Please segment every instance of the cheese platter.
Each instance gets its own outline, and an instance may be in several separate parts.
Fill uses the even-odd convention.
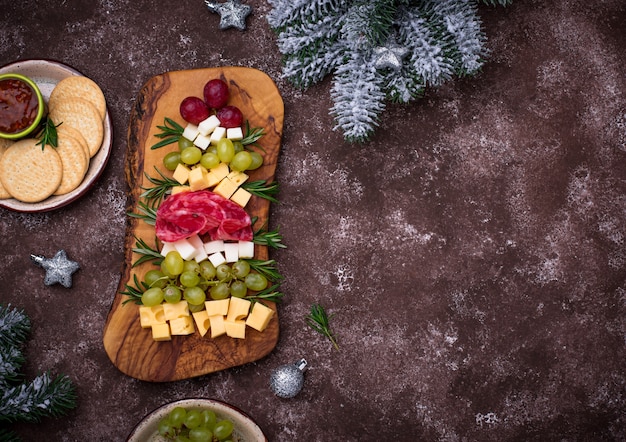
[[[148,304],[145,297],[128,295],[136,290],[146,293],[146,287],[140,287],[149,272],[160,269],[151,260],[141,261],[142,255],[137,250],[137,244],[145,244],[167,256],[164,245],[178,243],[162,232],[162,218],[151,224],[140,216],[129,216],[124,243],[125,258],[118,287],[104,327],[103,340],[105,350],[114,365],[122,372],[137,379],[154,382],[167,382],[195,377],[256,361],[271,352],[278,342],[279,324],[275,300],[269,298],[252,304],[262,304],[271,312],[266,321],[257,318],[240,332],[246,336],[220,334],[214,337],[198,322],[195,327],[189,318],[190,333],[176,335],[172,320],[163,335],[152,333],[144,324],[138,307],[134,302]],[[268,75],[256,69],[244,67],[217,67],[167,72],[149,79],[140,90],[130,116],[127,138],[126,178],[129,188],[129,203],[126,211],[131,215],[144,211],[143,195],[153,186],[155,177],[171,180],[178,171],[164,168],[164,158],[169,154],[175,155],[180,146],[174,143],[155,148],[165,127],[198,128],[181,117],[181,103],[188,97],[203,97],[203,87],[212,79],[219,79],[229,87],[228,105],[241,110],[246,126],[262,130],[262,137],[258,137],[254,150],[262,155],[262,164],[253,170],[245,170],[246,178],[251,182],[273,183],[281,141],[285,106],[275,83]],[[271,200],[252,195],[247,202],[238,201],[251,221],[250,231],[258,232],[267,227]],[[269,259],[268,245],[258,241],[253,248],[253,260],[266,263]],[[209,190],[191,191],[182,192],[166,196],[164,202],[175,201],[181,194],[192,195],[212,194]],[[215,241],[205,228],[200,236],[207,240],[200,249]],[[207,304],[221,296],[212,299],[207,288]],[[193,213],[192,222],[198,218],[198,213]],[[212,321],[213,333],[218,328]],[[167,241],[157,239],[158,234]]]

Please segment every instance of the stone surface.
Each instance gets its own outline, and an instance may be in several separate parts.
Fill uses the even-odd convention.
[[[623,1],[517,0],[507,8],[480,7],[491,55],[480,75],[449,83],[407,106],[389,105],[373,140],[364,146],[346,144],[332,126],[328,80],[302,92],[281,78],[280,54],[266,20],[270,5],[260,0],[245,1],[254,8],[245,31],[219,31],[219,16],[208,11],[202,0],[161,3],[138,0],[40,2],[0,0],[0,62],[31,58],[57,59],[75,67],[102,85],[115,128],[113,154],[101,179],[83,199],[57,211],[37,215],[0,211],[0,242],[3,260],[0,301],[24,308],[34,323],[25,368],[28,377],[42,370],[68,374],[78,386],[79,407],[65,418],[13,426],[25,440],[74,441],[120,441],[149,410],[184,396],[221,399],[243,409],[254,418],[272,441],[464,441],[593,441],[626,439],[625,309],[626,161],[626,5]],[[281,336],[274,352],[257,362],[199,378],[165,384],[149,384],[125,376],[112,365],[102,348],[102,330],[119,278],[126,218],[124,158],[129,113],[139,88],[152,76],[167,71],[219,65],[241,65],[261,69],[275,79],[285,101],[285,128],[277,178],[281,185],[281,204],[272,206],[271,225],[279,227],[289,248],[272,254],[285,278],[286,301],[280,306]],[[70,288],[43,285],[41,269],[30,262],[30,254],[50,256],[61,248],[81,265]],[[272,370],[302,358],[308,361],[303,390],[294,399],[278,399],[268,387]],[[304,318],[313,303],[322,303],[331,315],[340,351],[307,327]]]

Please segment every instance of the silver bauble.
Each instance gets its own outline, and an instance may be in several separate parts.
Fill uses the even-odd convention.
[[[291,398],[297,395],[302,389],[304,382],[304,376],[303,372],[307,365],[306,359],[301,359],[301,360],[293,364],[284,365],[279,367],[272,372],[270,379],[270,387],[277,396],[283,398]]]

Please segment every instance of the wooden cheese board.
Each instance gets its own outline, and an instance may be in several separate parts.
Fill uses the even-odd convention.
[[[229,104],[239,107],[251,127],[263,128],[265,133],[258,143],[262,148],[264,163],[259,169],[250,172],[250,181],[260,180],[273,181],[281,142],[284,116],[284,104],[276,85],[268,75],[256,69],[243,67],[219,67],[168,72],[154,77],[147,81],[140,91],[130,115],[126,164],[126,178],[130,191],[127,212],[139,213],[138,206],[143,189],[153,187],[144,174],[158,177],[155,167],[162,172],[167,172],[162,163],[164,155],[179,148],[176,143],[154,150],[150,147],[160,140],[155,136],[167,117],[183,126],[187,125],[179,115],[179,103],[187,96],[202,96],[204,84],[214,78],[220,78],[228,84],[230,93]],[[132,250],[139,238],[154,247],[156,242],[154,227],[137,218],[129,217],[124,243],[125,256],[120,282],[104,327],[103,340],[105,351],[115,366],[124,373],[134,378],[154,382],[167,382],[195,377],[256,361],[272,351],[278,342],[279,324],[277,311],[263,333],[247,327],[245,339],[232,338],[225,335],[212,339],[208,334],[203,337],[196,331],[192,336],[173,336],[171,341],[154,342],[150,329],[141,329],[137,305],[132,302],[124,303],[129,297],[122,294],[127,284],[133,284],[135,275],[140,282],[147,271],[156,267],[150,262],[133,267],[139,256]],[[270,201],[254,196],[245,208],[251,217],[258,217],[253,230],[268,224]],[[268,247],[255,245],[255,259],[269,259]],[[276,304],[265,303],[275,310]]]

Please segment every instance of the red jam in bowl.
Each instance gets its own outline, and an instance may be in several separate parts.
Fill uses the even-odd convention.
[[[38,112],[39,105],[38,98],[34,90],[25,82],[19,79],[13,78],[0,80],[0,132],[8,134],[15,134],[21,132],[30,126],[36,119]]]

